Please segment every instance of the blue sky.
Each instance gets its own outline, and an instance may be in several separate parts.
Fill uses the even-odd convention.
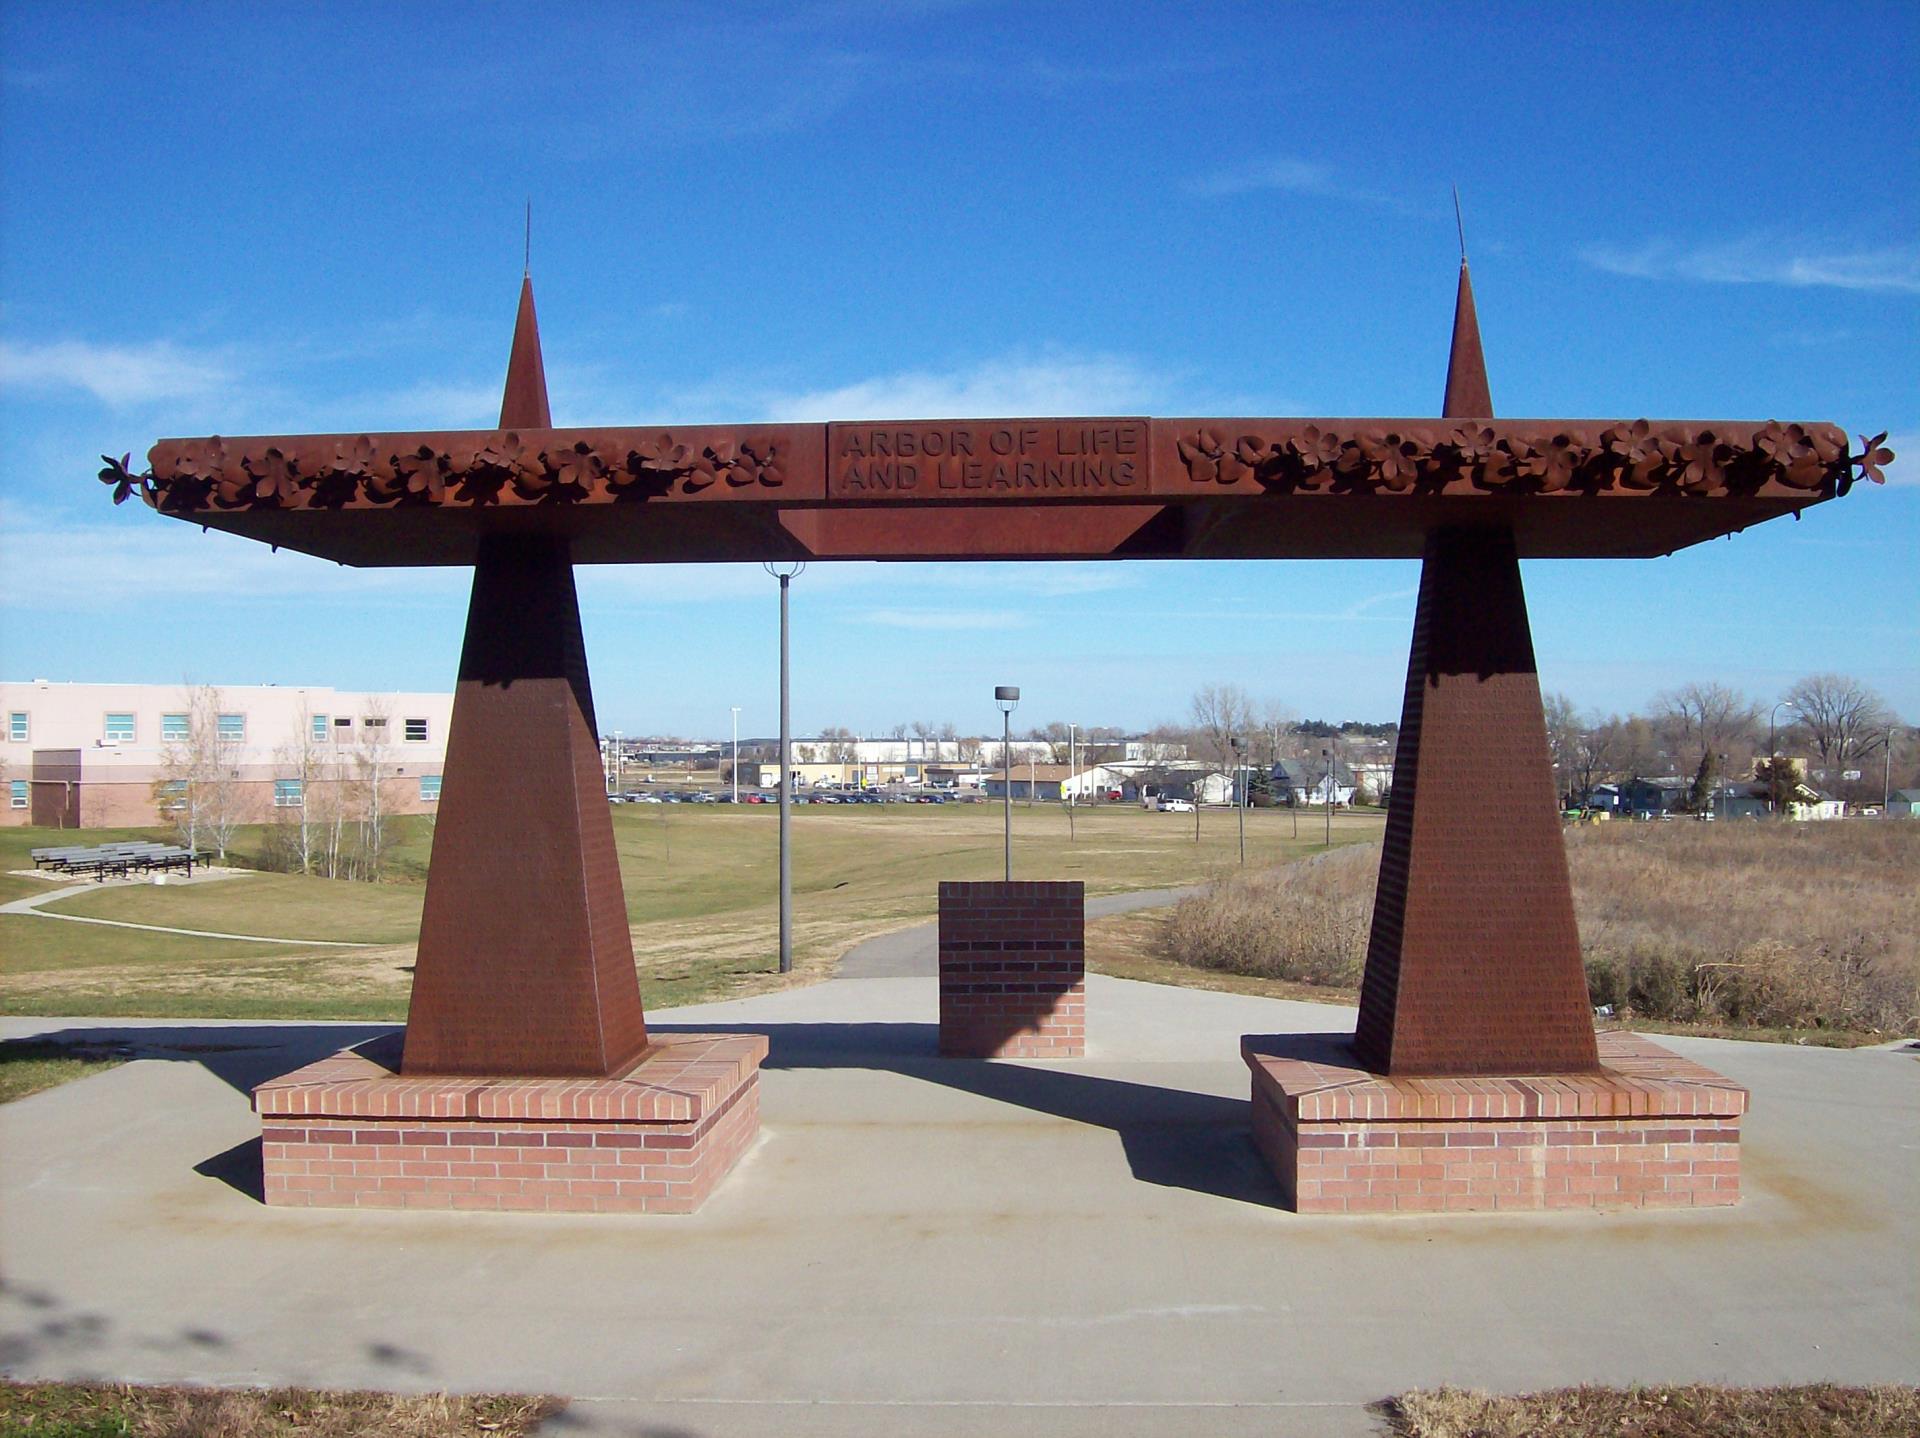
[[[1920,12],[1910,4],[1532,7],[941,4],[454,6],[55,5],[13,0],[0,11],[0,666],[5,678],[450,687],[467,590],[461,571],[348,571],[112,505],[93,477],[101,451],[143,453],[158,436],[490,425],[497,411],[530,196],[534,274],[557,424],[1042,414],[1435,414],[1440,400],[1457,257],[1449,184],[1461,189],[1495,404],[1500,414],[1811,419],[1895,434],[1894,483],[1658,562],[1534,561],[1526,572],[1543,681],[1586,705],[1625,710],[1685,681],[1715,679],[1767,698],[1816,669],[1856,673],[1920,721]],[[1182,714],[1196,685],[1233,681],[1309,716],[1393,718],[1400,701],[1416,564],[817,565],[795,583],[795,724],[876,730],[919,718],[990,728],[994,683],[1023,686],[1021,720],[1142,725]],[[631,732],[724,732],[735,703],[749,734],[775,726],[774,585],[754,567],[583,569],[581,593],[602,723]]]

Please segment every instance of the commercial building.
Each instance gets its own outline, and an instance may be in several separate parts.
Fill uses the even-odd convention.
[[[368,805],[375,785],[381,814],[430,813],[438,803],[452,701],[451,693],[371,693],[316,686],[87,684],[0,681],[0,781],[6,792],[5,823],[67,828],[137,826],[160,824],[188,805],[216,802],[233,823],[261,823],[306,808],[348,813]]]

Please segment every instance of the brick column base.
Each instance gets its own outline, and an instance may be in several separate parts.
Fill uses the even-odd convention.
[[[1740,1193],[1740,1123],[1749,1095],[1732,1081],[1631,1033],[1599,1035],[1600,1072],[1534,1077],[1387,1078],[1358,1068],[1346,1035],[1246,1036],[1241,1049],[1251,1071],[1254,1140],[1281,1184],[1288,1206],[1301,1214],[1682,1207],[1737,1204]]]
[[[1076,882],[942,882],[939,887],[939,1053],[952,1057],[1077,1058],[1084,1054],[1084,884]]]
[[[396,1039],[375,1040],[258,1086],[253,1102],[262,1119],[264,1198],[272,1206],[561,1212],[689,1213],[700,1207],[758,1133],[758,1070],[769,1042],[758,1034],[656,1035],[641,1058],[617,1078],[402,1077]]]

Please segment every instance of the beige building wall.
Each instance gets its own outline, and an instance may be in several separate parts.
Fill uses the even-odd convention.
[[[365,776],[375,763],[383,775],[382,806],[390,813],[430,812],[436,807],[452,705],[451,693],[343,691],[321,686],[296,687],[211,685],[209,709],[227,736],[218,749],[240,823],[261,823],[355,786],[364,794]],[[32,682],[0,682],[0,822],[65,827],[138,827],[166,822],[156,788],[184,772],[195,726],[195,693],[186,686]],[[303,742],[309,757],[307,785],[293,789]]]

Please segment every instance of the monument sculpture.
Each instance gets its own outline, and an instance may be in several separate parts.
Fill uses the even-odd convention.
[[[1256,1136],[1292,1202],[1304,1210],[1728,1201],[1737,1194],[1738,1087],[1634,1038],[1595,1039],[1586,1000],[1518,562],[1526,557],[1656,556],[1836,497],[1891,458],[1877,438],[1855,453],[1834,425],[1769,421],[1495,420],[1464,261],[1442,419],[964,419],[688,427],[556,428],[551,423],[530,280],[524,280],[498,429],[160,440],[143,471],[110,459],[100,478],[167,516],[352,565],[473,565],[474,579],[405,1042],[353,1050],[260,1087],[269,1201],[307,1204],[669,1210],[697,1206],[753,1137],[763,1039],[752,1035],[647,1035],[600,771],[572,567],[578,563],[900,559],[1422,557],[1423,570],[1376,916],[1356,1036],[1311,1042],[1247,1039]],[[1481,768],[1491,751],[1505,766],[1497,795]],[[1584,1177],[1572,1148],[1608,1152]]]

